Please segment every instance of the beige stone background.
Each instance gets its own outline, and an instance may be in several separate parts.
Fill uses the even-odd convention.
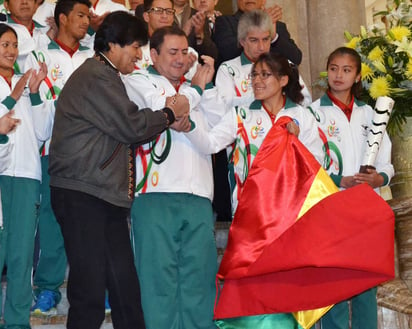
[[[343,32],[347,30],[353,33],[358,33],[360,26],[373,23],[373,12],[384,10],[387,0],[348,0],[344,1],[338,0],[267,0],[267,7],[278,3],[283,9],[283,21],[287,23],[288,29],[292,37],[303,52],[303,60],[300,66],[300,71],[307,85],[311,86],[314,81],[318,78],[320,72],[324,70],[328,54],[336,48],[344,44]],[[218,9],[225,13],[230,14],[235,6],[233,4],[237,1],[224,0],[220,0],[217,6]],[[320,95],[321,91],[314,89],[312,91],[314,100]]]

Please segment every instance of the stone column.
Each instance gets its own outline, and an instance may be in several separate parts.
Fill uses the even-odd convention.
[[[364,0],[331,1],[329,0],[267,0],[267,6],[278,4],[283,8],[283,21],[287,23],[288,28],[293,38],[303,52],[303,59],[300,69],[306,83],[309,87],[318,77],[320,71],[324,71],[326,63],[327,57],[331,51],[345,43],[343,33],[346,29],[352,33],[359,33],[360,25],[365,25],[365,5]],[[322,93],[318,90],[312,90],[313,98],[316,99]]]
[[[318,73],[325,69],[327,57],[331,51],[344,44],[345,40],[342,33],[346,30],[352,33],[359,33],[360,25],[365,25],[365,8],[364,1],[354,0],[341,1],[319,0],[307,0],[308,16],[308,29],[309,57],[312,82],[318,77]]]

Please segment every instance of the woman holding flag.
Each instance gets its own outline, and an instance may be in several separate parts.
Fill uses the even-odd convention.
[[[250,75],[255,99],[252,103],[242,105],[232,109],[225,115],[220,123],[208,132],[201,122],[194,122],[195,129],[186,134],[191,141],[205,153],[214,153],[234,142],[234,148],[229,160],[234,167],[235,184],[232,199],[233,208],[236,209],[244,185],[253,162],[266,136],[276,123],[281,130],[297,136],[300,140],[315,157],[319,163],[323,162],[323,154],[320,140],[315,121],[310,111],[300,105],[304,98],[301,92],[302,87],[299,82],[299,74],[296,66],[292,64],[285,58],[279,55],[267,53],[260,56],[252,68]],[[272,314],[261,317],[243,317],[239,319],[227,319],[223,321],[218,321],[218,326],[222,328],[262,328],[262,325],[275,325],[282,329],[295,328],[296,322],[291,314]]]
[[[393,213],[389,206],[366,184],[338,193],[338,189],[319,163],[323,163],[323,152],[315,120],[309,110],[298,105],[302,100],[297,70],[284,58],[271,54],[263,54],[252,67],[251,78],[255,101],[248,105],[239,106],[229,111],[218,125],[208,132],[205,123],[195,121],[187,137],[204,153],[214,153],[234,142],[233,152],[230,158],[234,166],[235,186],[233,195],[235,214],[229,233],[228,244],[219,269],[218,278],[224,281],[215,310],[216,325],[221,329],[242,328],[264,329],[269,328],[309,328],[336,303],[372,287],[393,277]],[[372,241],[367,249],[361,249],[365,240]]]
[[[302,87],[299,82],[299,74],[296,66],[280,55],[267,53],[262,55],[253,66],[250,74],[255,100],[251,103],[236,107],[227,112],[220,123],[209,132],[200,122],[195,122],[195,128],[186,134],[190,140],[205,153],[214,153],[235,142],[235,146],[229,160],[234,164],[235,184],[232,199],[233,208],[236,209],[237,199],[248,174],[248,170],[252,165],[254,158],[266,135],[275,123],[282,117],[290,117],[290,122],[284,124],[287,130],[298,137],[301,142],[306,146],[319,162],[323,163],[323,155],[321,143],[314,118],[309,111],[300,105],[304,98],[301,92]]]

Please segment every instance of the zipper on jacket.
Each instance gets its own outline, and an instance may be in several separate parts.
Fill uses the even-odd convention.
[[[102,170],[103,170],[112,162],[119,152],[123,144],[119,143],[118,144],[113,152],[109,158],[101,165],[100,165],[99,169]]]

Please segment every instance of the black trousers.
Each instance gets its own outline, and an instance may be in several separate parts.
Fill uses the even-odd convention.
[[[227,156],[226,149],[225,149],[213,155],[213,164],[214,186],[214,191],[213,208],[217,216],[216,221],[232,221],[231,198],[230,186],[228,176],[228,161]]]
[[[140,297],[140,288],[130,242],[127,220],[130,209],[119,207],[85,193],[61,188],[51,187],[51,201],[53,210],[62,230],[68,260],[70,269],[67,290],[67,295],[70,305],[67,322],[67,329],[99,329],[105,317],[105,292],[107,288],[112,312],[113,329],[145,329]]]

